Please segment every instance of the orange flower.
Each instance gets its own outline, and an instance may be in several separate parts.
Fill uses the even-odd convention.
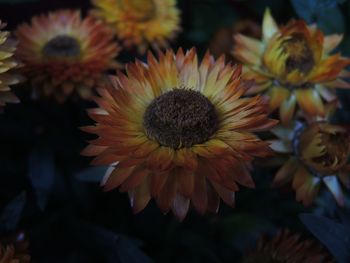
[[[170,50],[159,54],[159,61],[149,53],[147,65],[139,61],[127,65],[127,75],[120,73],[112,79],[113,85],[99,91],[101,98],[95,99],[100,108],[90,111],[91,118],[98,122],[96,126],[84,128],[86,131],[97,134],[99,138],[95,140],[83,151],[83,155],[96,156],[94,164],[113,164],[103,183],[107,191],[120,186],[120,191],[128,192],[134,212],[139,212],[147,205],[151,197],[155,198],[161,210],[165,213],[171,209],[178,218],[183,219],[188,212],[190,201],[198,212],[203,213],[207,210],[217,212],[220,197],[229,205],[234,206],[234,193],[239,190],[237,183],[250,187],[255,187],[249,173],[250,162],[256,156],[264,157],[271,152],[267,144],[250,132],[265,130],[275,125],[276,121],[267,119],[265,102],[261,96],[250,98],[239,98],[247,89],[241,85],[240,77],[241,71],[240,67],[225,65],[223,56],[216,61],[207,53],[199,66],[196,51],[192,49],[184,54],[181,48],[176,55]]]
[[[335,263],[335,262],[327,251],[319,244],[312,240],[302,240],[300,234],[293,234],[286,230],[280,230],[274,237],[270,239],[265,236],[261,236],[257,243],[257,245],[255,249],[248,252],[244,257],[241,263],[271,263],[269,262],[288,263]]]
[[[129,48],[135,46],[137,47],[140,53],[144,53],[149,45],[156,49],[169,46],[167,42],[175,37],[180,30],[180,20],[179,11],[176,7],[176,0],[92,0],[92,3],[97,7],[92,12],[93,15],[103,20],[113,28],[117,35],[123,42],[125,46]]]
[[[335,199],[340,206],[344,206],[344,198],[341,183],[350,190],[350,176],[349,178],[350,165],[346,164],[350,153],[350,137],[348,132],[343,127],[329,124],[325,122],[316,122],[306,126],[298,123],[294,129],[282,127],[275,128],[273,131],[281,139],[272,141],[271,147],[277,152],[291,154],[289,160],[280,168],[275,177],[273,183],[274,186],[279,186],[292,181],[292,185],[296,192],[296,197],[297,201],[302,201],[305,206],[311,205],[317,195],[322,182],[326,185],[329,190],[333,195]]]
[[[279,109],[280,117],[283,123],[287,124],[293,117],[297,103],[302,111],[307,115],[316,116],[324,116],[325,112],[324,105],[324,101],[330,102],[336,98],[334,88],[350,88],[350,84],[339,78],[349,75],[343,68],[350,64],[350,60],[342,57],[340,54],[330,55],[330,52],[339,44],[342,39],[342,35],[336,35],[324,36],[322,32],[314,26],[307,26],[305,22],[301,20],[292,20],[285,26],[278,28],[268,9],[267,9],[264,16],[263,23],[263,36],[261,41],[238,34],[234,36],[236,43],[234,47],[233,53],[235,57],[245,64],[245,72],[244,77],[250,79],[255,79],[256,85],[247,92],[252,94],[264,92],[270,97],[270,107],[271,111]]]
[[[18,67],[19,63],[14,59],[14,55],[16,48],[17,42],[10,38],[10,32],[1,30],[7,25],[2,23],[0,19],[0,110],[7,102],[14,103],[19,102],[18,98],[10,91],[10,86],[18,83],[22,80],[21,76],[13,72],[14,69]]]
[[[27,253],[28,243],[24,240],[24,236],[23,233],[18,234],[18,235],[5,238],[3,238],[0,242],[0,263],[29,263],[30,261],[30,257]]]
[[[93,92],[93,88],[100,84],[104,83],[104,72],[111,68],[115,68],[116,64],[113,60],[117,54],[119,49],[116,43],[113,42],[113,32],[100,22],[95,21],[92,17],[81,18],[80,11],[62,10],[47,14],[33,17],[30,24],[24,24],[19,26],[16,32],[19,42],[17,53],[18,56],[25,64],[23,71],[31,82],[35,96],[53,97],[60,102],[65,101],[69,95],[74,94],[86,99],[90,97]]]

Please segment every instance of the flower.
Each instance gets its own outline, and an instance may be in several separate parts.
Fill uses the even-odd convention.
[[[18,57],[23,61],[25,65],[23,71],[31,82],[35,96],[54,97],[58,102],[63,102],[71,95],[78,95],[85,99],[89,98],[93,93],[93,88],[98,85],[104,83],[104,72],[111,68],[115,68],[116,64],[113,59],[117,55],[119,48],[117,44],[113,42],[113,32],[100,22],[96,21],[91,17],[81,18],[80,11],[66,10],[61,10],[47,14],[33,17],[30,24],[25,23],[19,26],[16,32],[19,42],[17,53]]]
[[[335,262],[326,249],[325,249],[314,240],[302,240],[301,235],[292,233],[288,230],[281,230],[272,238],[268,238],[264,235],[258,240],[256,248],[248,252],[244,257],[241,263],[268,263],[272,262],[287,263],[297,262],[298,263],[328,263]]]
[[[313,202],[318,193],[322,182],[325,184],[340,206],[344,206],[344,198],[341,183],[350,190],[350,176],[349,178],[350,165],[346,163],[350,152],[350,137],[348,132],[344,127],[323,122],[315,122],[308,125],[304,125],[297,123],[294,128],[278,127],[272,130],[281,139],[272,141],[271,147],[277,152],[284,153],[289,153],[290,157],[278,171],[273,182],[273,186],[279,186],[292,181],[292,186],[296,191],[296,197],[297,201],[302,201],[305,206],[310,206]]]
[[[101,165],[114,163],[103,182],[106,191],[120,186],[120,192],[128,191],[134,212],[139,212],[146,206],[151,197],[155,198],[161,210],[166,213],[171,209],[179,219],[183,219],[188,212],[190,201],[196,210],[203,214],[206,210],[217,212],[219,205],[219,196],[229,205],[234,206],[234,194],[238,189],[237,183],[250,187],[255,187],[249,173],[250,162],[256,156],[263,157],[271,153],[268,143],[261,141],[251,132],[269,129],[277,123],[267,118],[265,100],[259,96],[251,98],[239,98],[247,90],[240,81],[241,67],[226,65],[223,56],[216,61],[208,52],[199,66],[196,52],[193,48],[185,53],[180,48],[176,55],[170,49],[164,54],[159,52],[159,61],[149,53],[147,65],[139,61],[127,65],[127,76],[119,72],[117,77],[112,79],[113,85],[99,91],[101,98],[95,99],[100,108],[90,111],[91,118],[96,121],[98,125],[85,128],[86,131],[97,134],[99,138],[95,140],[83,151],[84,155],[97,156],[92,163]]]
[[[0,263],[29,263],[30,261],[30,256],[29,256],[27,251],[28,246],[28,242],[25,241],[23,232],[18,234],[18,235],[8,237],[0,239]]]
[[[0,110],[7,102],[14,103],[19,102],[18,98],[11,92],[10,87],[11,85],[18,84],[23,78],[18,74],[12,71],[19,66],[19,64],[14,57],[15,50],[17,45],[16,41],[10,38],[10,32],[6,31],[2,31],[6,25],[0,19]]]
[[[324,101],[329,102],[336,98],[334,88],[350,88],[349,84],[340,78],[349,75],[343,68],[350,64],[350,60],[338,54],[331,55],[330,52],[343,40],[341,35],[334,35],[324,36],[322,32],[313,25],[308,27],[303,20],[292,20],[285,26],[278,28],[268,9],[267,8],[263,21],[263,36],[261,41],[238,34],[234,36],[236,42],[233,51],[235,57],[245,64],[245,70],[244,78],[255,79],[256,83],[247,93],[253,94],[263,92],[270,97],[270,111],[279,110],[281,121],[286,125],[292,118],[297,104],[305,114],[313,116],[321,116],[325,115]]]
[[[180,30],[180,18],[179,11],[176,7],[176,0],[92,0],[92,3],[97,7],[91,12],[94,16],[103,20],[113,28],[119,39],[121,39],[126,47],[130,48],[134,46],[138,47],[139,53],[144,53],[149,45],[156,49],[163,47],[167,47],[167,42],[175,37]]]

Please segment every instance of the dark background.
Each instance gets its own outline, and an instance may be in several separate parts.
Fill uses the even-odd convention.
[[[170,214],[164,216],[152,201],[140,214],[132,215],[127,195],[117,191],[105,192],[98,186],[106,167],[90,167],[89,158],[81,157],[79,153],[93,136],[84,133],[78,128],[92,123],[85,110],[94,106],[93,102],[76,101],[58,105],[50,101],[32,101],[24,84],[14,88],[22,103],[7,106],[4,114],[0,115],[0,207],[2,211],[0,218],[0,229],[2,234],[24,230],[30,243],[30,252],[34,262],[99,262],[238,262],[248,247],[253,246],[256,239],[261,233],[273,233],[278,229],[287,227],[306,236],[312,236],[298,219],[299,213],[334,214],[336,204],[325,190],[314,207],[307,209],[295,201],[294,193],[288,187],[276,190],[269,187],[271,180],[276,169],[256,166],[253,176],[257,186],[255,190],[242,188],[236,195],[236,208],[232,209],[222,204],[218,214],[199,215],[192,210],[181,224]],[[182,0],[177,3],[181,10],[183,31],[173,44],[173,48],[197,46],[200,55],[208,48],[216,32],[221,28],[231,28],[234,23],[246,18],[260,24],[266,6],[270,7],[274,16],[279,23],[285,23],[291,18],[301,16],[309,22],[317,22],[326,33],[336,32],[345,33],[345,40],[341,47],[343,54],[349,54],[347,27],[350,7],[347,1],[295,1],[291,1],[231,0]],[[32,16],[62,8],[81,8],[85,14],[91,6],[87,0],[63,1],[54,0],[38,1],[2,0],[0,4],[0,19],[8,24],[8,29],[15,29],[19,23],[28,22]],[[348,99],[345,91],[342,95],[344,109],[338,112],[335,121],[348,121]],[[124,62],[133,61],[137,55],[133,50],[121,52],[120,59]],[[309,10],[302,6],[302,2],[310,2]],[[312,2],[317,2],[322,6],[312,6]]]

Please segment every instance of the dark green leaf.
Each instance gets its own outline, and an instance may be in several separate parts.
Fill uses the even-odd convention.
[[[346,263],[350,262],[350,233],[345,231],[345,227],[341,224],[335,222],[327,218],[322,216],[318,216],[310,214],[301,214],[300,217],[301,220],[306,226],[329,250],[337,260],[337,262],[342,263]]]

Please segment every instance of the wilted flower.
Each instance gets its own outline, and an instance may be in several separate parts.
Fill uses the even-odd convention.
[[[175,0],[92,0],[92,3],[97,7],[92,12],[93,15],[103,20],[113,28],[119,39],[121,39],[126,47],[130,48],[131,47],[136,46],[141,53],[144,53],[149,45],[156,49],[167,46],[168,40],[173,39],[180,30],[180,19],[179,10],[177,9]]]
[[[0,239],[0,263],[29,263],[30,261],[30,257],[28,254],[28,242],[25,241],[23,233],[19,233],[21,234]]]
[[[303,240],[299,234],[294,234],[287,230],[280,230],[272,239],[262,235],[258,241],[255,249],[248,252],[244,257],[241,263],[271,263],[275,262],[282,263],[330,263],[335,262],[330,255],[327,250],[315,241],[311,240]]]
[[[151,197],[155,198],[162,211],[167,212],[171,209],[178,218],[184,218],[191,202],[197,211],[203,214],[206,210],[217,212],[220,198],[233,207],[235,192],[239,190],[237,183],[250,187],[255,187],[249,173],[250,162],[256,156],[264,157],[271,152],[267,143],[260,140],[251,132],[269,129],[277,123],[267,118],[266,111],[267,105],[262,97],[240,98],[246,90],[240,81],[241,68],[225,64],[223,56],[216,61],[207,53],[199,66],[196,51],[192,49],[184,54],[181,48],[176,55],[171,51],[159,54],[159,62],[152,55],[148,54],[148,65],[138,61],[127,66],[127,75],[120,73],[112,81],[114,86],[99,90],[101,97],[95,100],[101,108],[90,111],[91,118],[98,122],[96,126],[84,128],[86,131],[97,134],[99,138],[95,140],[83,151],[84,155],[96,156],[94,164],[113,164],[104,181],[105,189],[109,190],[120,186],[120,191],[128,191],[134,212],[139,212],[147,205]]]
[[[14,55],[16,48],[17,42],[10,38],[10,32],[1,30],[7,25],[2,23],[0,19],[0,111],[3,106],[7,103],[15,103],[19,101],[17,97],[10,91],[10,86],[18,83],[22,80],[21,76],[12,71],[20,64],[14,59]]]
[[[312,116],[323,116],[325,113],[324,104],[324,100],[328,102],[333,100],[337,97],[334,92],[334,88],[349,88],[350,85],[340,78],[349,74],[343,68],[350,64],[350,60],[342,57],[340,54],[330,55],[330,52],[339,44],[342,39],[342,35],[336,35],[324,36],[322,32],[313,25],[308,27],[305,22],[301,20],[292,20],[285,26],[278,28],[268,9],[266,10],[263,21],[263,36],[261,41],[238,34],[235,37],[236,44],[233,51],[236,58],[246,65],[244,77],[255,79],[256,85],[247,92],[252,94],[264,92],[270,97],[270,109],[273,111],[279,108],[280,118],[284,124],[288,123],[294,115],[296,104],[297,103],[303,112]]]
[[[296,192],[296,199],[303,202],[305,206],[311,205],[317,195],[322,182],[324,183],[333,195],[339,205],[344,205],[344,198],[341,186],[339,180],[346,188],[350,189],[350,179],[349,175],[350,167],[347,163],[350,151],[350,137],[348,131],[341,126],[329,124],[325,122],[316,122],[306,126],[299,123],[293,128],[278,127],[272,130],[280,139],[272,142],[271,146],[276,152],[290,153],[291,157],[278,171],[273,182],[273,186],[278,186],[292,181],[292,185]]]
[[[25,64],[23,71],[30,81],[33,88],[35,96],[53,97],[60,102],[66,101],[67,97],[73,94],[78,95],[83,98],[89,98],[93,93],[93,88],[104,83],[104,72],[111,68],[115,68],[116,64],[113,59],[117,55],[119,47],[113,41],[113,35],[112,31],[100,22],[95,21],[92,17],[87,17],[82,19],[79,11],[66,10],[62,10],[43,15],[33,17],[30,24],[24,24],[19,26],[16,32],[19,42],[17,53],[19,57]]]

